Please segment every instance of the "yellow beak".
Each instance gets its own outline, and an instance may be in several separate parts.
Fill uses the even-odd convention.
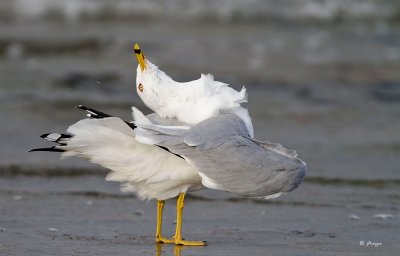
[[[145,57],[138,44],[136,43],[134,46],[134,51],[136,55],[138,62],[142,71],[146,70],[147,69],[147,65],[145,59]]]

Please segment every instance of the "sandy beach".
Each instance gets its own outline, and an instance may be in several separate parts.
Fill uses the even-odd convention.
[[[208,240],[208,246],[203,248],[184,247],[180,255],[376,255],[395,255],[399,249],[397,233],[400,226],[398,206],[399,200],[399,184],[388,184],[383,186],[338,184],[332,185],[306,181],[298,191],[273,201],[255,201],[237,197],[227,193],[208,191],[193,194],[188,197],[184,214],[184,236],[189,239]],[[0,234],[2,255],[107,255],[111,253],[119,255],[176,255],[174,245],[164,245],[157,247],[154,242],[155,216],[155,202],[140,202],[131,196],[119,193],[117,184],[106,183],[101,176],[85,175],[73,177],[10,177],[1,179],[1,230]],[[175,213],[173,201],[169,201],[166,207],[164,228],[166,234],[173,234]],[[387,216],[381,214],[392,214]]]
[[[234,7],[221,9],[227,2],[221,1],[210,7],[202,0],[197,5],[187,4],[185,12],[173,9],[163,12],[152,5],[141,4],[136,7],[118,2],[119,7],[106,12],[110,2],[106,0],[94,4],[90,1],[73,1],[76,5],[61,6],[60,10],[45,1],[33,1],[37,9],[29,8],[26,0],[0,3],[0,138],[0,255],[218,255],[397,255],[400,248],[400,47],[399,18],[389,10],[400,10],[396,1],[387,1],[386,6],[370,0],[362,9],[355,0],[346,6],[343,1],[332,1],[330,6],[320,5],[315,1],[281,2],[272,9],[270,0],[264,4],[255,0],[246,11],[238,12]],[[74,106],[83,104],[131,121],[131,105],[148,112],[135,93],[136,60],[132,50],[133,42],[139,42],[148,58],[178,81],[197,79],[201,73],[208,73],[238,89],[245,85],[248,91],[248,107],[253,119],[256,139],[280,143],[290,149],[296,149],[300,157],[307,162],[308,172],[304,182],[297,190],[274,200],[267,201],[246,199],[229,193],[207,190],[189,194],[184,212],[183,238],[208,241],[207,247],[179,247],[154,244],[156,209],[155,201],[142,202],[133,195],[120,192],[118,184],[104,181],[107,170],[78,159],[60,160],[59,154],[41,153],[27,153],[29,149],[49,145],[38,136],[51,131],[63,132],[70,125],[86,116]],[[165,233],[172,235],[175,227],[175,200],[169,200],[165,212]]]

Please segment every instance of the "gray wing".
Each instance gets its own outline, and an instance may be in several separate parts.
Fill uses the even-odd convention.
[[[192,128],[184,136],[183,142],[189,146],[196,147],[197,149],[204,150],[217,147],[221,144],[228,138],[234,136],[238,136],[249,137],[248,131],[243,121],[237,116],[233,114],[224,114],[219,116],[210,118],[198,124]]]
[[[179,151],[188,158],[195,168],[200,172],[203,179],[203,184],[208,187],[217,188],[249,197],[265,197],[283,192],[288,192],[294,189],[302,182],[305,172],[305,164],[300,160],[278,152],[273,148],[269,148],[259,145],[250,139],[242,136],[234,136],[228,138],[221,144],[214,148],[195,151],[188,149]]]
[[[234,114],[224,114],[206,120],[186,131],[176,130],[172,127],[159,129],[150,125],[144,125],[145,134],[161,145],[166,147],[173,152],[183,156],[198,171],[203,183],[206,187],[223,190],[250,197],[266,197],[295,189],[303,180],[305,173],[305,163],[296,157],[296,152],[287,150],[279,144],[265,143],[252,140],[248,136],[247,130],[242,120]]]

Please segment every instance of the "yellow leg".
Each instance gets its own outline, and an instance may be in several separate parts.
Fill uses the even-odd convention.
[[[184,207],[184,203],[185,193],[181,193],[178,198],[177,200],[177,204],[176,208],[177,212],[177,219],[175,236],[174,237],[175,241],[174,241],[176,245],[183,245],[198,246],[202,246],[206,245],[206,241],[189,241],[183,240],[181,233],[182,225],[182,212]]]
[[[176,241],[162,237],[162,218],[163,210],[165,203],[165,201],[161,200],[159,201],[157,201],[157,217],[156,236],[156,242],[159,243],[173,243]]]

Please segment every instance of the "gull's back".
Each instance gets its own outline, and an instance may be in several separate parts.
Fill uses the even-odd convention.
[[[141,126],[141,121],[137,122],[138,128],[137,137],[140,141],[141,136],[150,137],[159,144],[166,147],[172,151],[185,157],[190,164],[195,167],[202,179],[203,185],[210,188],[228,191],[244,196],[268,198],[277,196],[295,189],[303,180],[306,169],[305,163],[297,157],[295,152],[286,149],[280,145],[267,142],[259,142],[249,138],[246,127],[242,119],[233,114],[224,114],[210,118],[187,130],[178,130],[171,127],[164,127],[160,128],[156,125],[146,124]]]

